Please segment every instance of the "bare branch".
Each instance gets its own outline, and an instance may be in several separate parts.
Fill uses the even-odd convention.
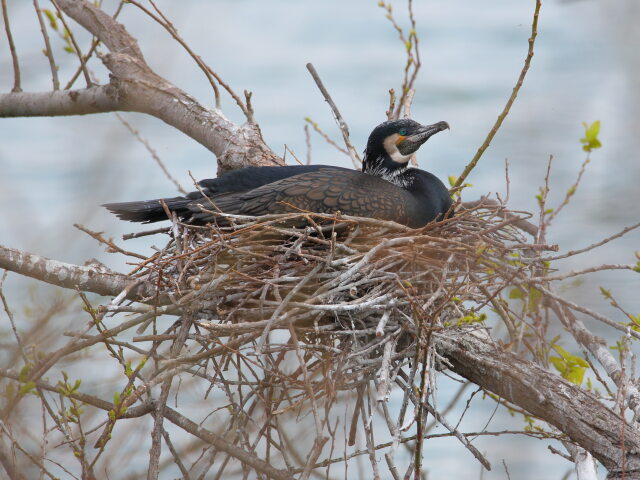
[[[452,189],[456,189],[462,186],[467,177],[476,165],[480,158],[488,147],[509,112],[511,107],[515,100],[522,85],[529,68],[534,53],[533,49],[535,40],[537,35],[537,29],[539,13],[541,5],[541,0],[536,0],[536,4],[533,17],[531,35],[528,41],[529,45],[523,68],[520,74],[517,82],[503,110],[497,119],[495,123],[482,144],[473,158],[456,181]]]
[[[131,37],[124,27],[100,9],[84,0],[56,0],[59,8],[93,34],[110,49],[111,53],[104,56],[103,61],[113,75],[109,85],[55,95],[59,92],[30,94],[18,93],[0,95],[0,110],[3,116],[34,116],[83,114],[119,110],[146,113],[161,119],[194,139],[209,149],[217,156],[220,172],[249,165],[278,165],[284,163],[264,143],[258,126],[249,123],[239,127],[227,119],[219,110],[206,108],[184,92],[153,72],[146,63],[135,39]]]
[[[45,45],[45,52],[48,59],[52,76],[53,89],[57,91],[60,87],[58,75],[58,68],[55,61],[51,47],[49,38],[44,21],[41,10],[39,6],[38,0],[33,0],[33,2],[37,17],[39,22]]]
[[[167,420],[173,423],[184,430],[194,435],[218,449],[227,453],[268,476],[277,480],[294,480],[291,476],[285,472],[277,469],[264,461],[247,452],[243,449],[229,443],[223,437],[219,436],[214,433],[199,426],[199,425],[167,406],[164,413]]]
[[[330,95],[324,86],[317,72],[311,63],[307,63],[307,68],[328,104],[329,104],[343,136],[344,141],[351,159],[355,168],[357,168],[362,164],[362,160],[350,140],[348,127],[347,125]]]
[[[132,125],[120,114],[116,113],[116,115],[119,120],[136,139],[139,142],[144,146],[158,166],[159,166],[165,175],[174,185],[178,191],[184,195],[188,193],[170,172],[156,151],[151,145],[147,139],[142,137],[139,131]]]
[[[80,64],[80,68],[84,76],[87,87],[91,87],[93,84],[88,70],[86,66],[86,62],[78,44],[72,31],[68,26],[64,16],[55,0],[51,0],[56,9],[58,15],[63,25],[65,30],[65,34],[68,35],[69,40],[73,46],[74,51],[78,57]]]
[[[73,265],[14,249],[0,246],[0,268],[64,288],[77,289],[107,296],[116,296],[133,283],[127,275],[101,270],[95,267]],[[137,287],[128,292],[127,298],[136,298],[145,292],[145,287]]]
[[[21,79],[19,63],[18,57],[16,51],[10,26],[8,12],[6,4],[6,0],[1,1],[2,8],[3,18],[5,26],[5,30],[7,38],[12,59],[13,68],[14,74],[14,84],[11,92],[18,92],[22,91],[21,86]]]
[[[496,349],[473,335],[448,335],[435,334],[437,349],[452,363],[452,370],[476,384],[516,404],[560,429],[575,442],[587,450],[611,472],[616,473],[622,464],[621,460],[625,449],[627,471],[640,471],[640,434],[612,411],[605,407],[592,396],[578,387],[532,363],[524,361],[511,353]],[[581,413],[567,416],[568,411]]]
[[[24,92],[5,94],[0,94],[0,117],[47,116],[81,115],[117,111],[120,107],[117,91],[112,84],[101,86],[96,86],[84,89],[74,90],[60,90],[38,93]]]

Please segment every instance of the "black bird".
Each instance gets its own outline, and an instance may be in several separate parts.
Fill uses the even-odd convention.
[[[442,218],[450,209],[452,202],[447,189],[438,178],[423,170],[406,167],[410,158],[429,137],[449,127],[446,121],[424,126],[410,119],[383,122],[373,130],[368,139],[361,172],[346,168],[322,165],[271,167],[249,167],[229,172],[217,178],[199,181],[202,192],[192,192],[186,196],[163,199],[168,209],[173,212],[183,221],[194,224],[204,224],[224,220],[213,212],[219,210],[225,213],[257,216],[272,213],[282,213],[301,210],[320,213],[333,213],[340,210],[343,214],[389,220],[417,229],[435,219]],[[159,200],[105,204],[104,206],[123,220],[149,223],[168,219]]]

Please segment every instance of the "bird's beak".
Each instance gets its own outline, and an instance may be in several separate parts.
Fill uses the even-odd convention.
[[[401,153],[405,155],[412,153],[418,150],[422,144],[426,142],[430,137],[439,132],[450,128],[448,122],[443,121],[430,125],[422,126],[417,133],[414,134],[405,138],[398,147]]]

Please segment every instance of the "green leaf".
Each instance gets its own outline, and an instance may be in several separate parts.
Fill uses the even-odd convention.
[[[549,360],[553,365],[561,374],[563,376],[566,370],[566,364],[563,359],[562,359],[558,357],[549,357]]]
[[[509,293],[508,299],[523,299],[525,296],[524,292],[521,289],[517,288],[513,288]]]
[[[592,150],[600,148],[602,145],[598,138],[598,135],[600,131],[600,121],[598,120],[589,125],[585,122],[583,122],[585,129],[585,136],[579,140],[583,145],[583,150],[587,152],[591,152]]]
[[[571,357],[571,354],[563,348],[561,346],[553,344],[555,345],[552,346],[557,353],[561,355],[562,359],[567,360]]]
[[[19,390],[19,394],[21,395],[25,395],[31,392],[35,389],[36,385],[35,382],[30,381],[25,383],[20,386]]]
[[[45,15],[49,21],[50,25],[52,29],[57,31],[58,29],[57,20],[55,15],[51,10],[47,9],[42,9],[42,11]]]
[[[528,292],[528,296],[529,300],[528,309],[531,313],[537,312],[542,294],[537,288],[531,287]]]
[[[596,121],[587,127],[585,134],[586,138],[590,141],[598,140],[597,139],[597,137],[600,131],[600,121]]]
[[[589,364],[582,358],[571,354],[559,345],[553,344],[552,347],[561,357],[549,357],[549,360],[560,373],[562,377],[574,384],[580,386],[583,380],[586,369],[589,368]]]
[[[543,202],[543,198],[542,194],[539,194],[535,195],[535,197],[537,200],[540,206]]]
[[[576,384],[576,385],[580,386],[583,380],[586,368],[582,367],[571,367],[564,377],[565,378],[572,383]]]

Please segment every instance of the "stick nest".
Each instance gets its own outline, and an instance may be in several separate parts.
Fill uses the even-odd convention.
[[[182,363],[204,367],[211,382],[222,379],[221,357],[238,355],[250,365],[251,379],[239,375],[239,383],[264,382],[267,377],[287,390],[291,406],[312,395],[316,399],[375,380],[379,397],[385,397],[400,368],[425,353],[431,332],[452,328],[482,328],[486,308],[500,309],[494,298],[514,277],[514,272],[537,269],[540,247],[527,242],[522,217],[507,213],[501,205],[495,203],[457,212],[456,217],[415,230],[390,222],[340,216],[292,214],[263,217],[233,217],[235,227],[224,229],[173,224],[169,244],[139,267],[136,275],[157,288],[157,295],[145,303],[162,306],[164,312],[183,316],[181,322],[190,321],[190,355],[183,357]],[[205,368],[211,359],[215,368]]]

